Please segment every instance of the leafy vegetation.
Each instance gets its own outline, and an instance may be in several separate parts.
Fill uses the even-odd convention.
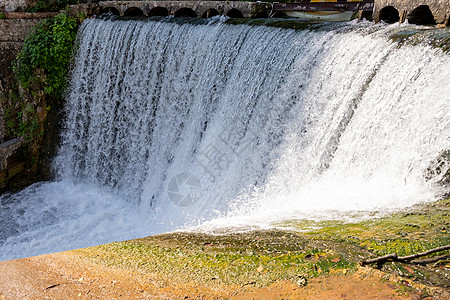
[[[33,83],[40,85],[42,84],[45,94],[50,96],[55,99],[59,99],[65,89],[69,65],[72,53],[72,49],[76,35],[78,25],[76,19],[70,17],[65,14],[59,14],[56,16],[42,21],[37,25],[32,33],[26,37],[23,47],[17,58],[17,62],[14,66],[14,70],[22,87],[27,88]],[[44,74],[38,74],[40,70]]]
[[[29,12],[43,12],[54,11],[58,11],[65,8],[67,5],[74,4],[75,4],[79,1],[75,0],[38,0],[36,4],[28,9]]]
[[[54,17],[40,21],[26,38],[22,49],[13,63],[12,67],[17,80],[7,95],[3,95],[1,99],[6,123],[6,130],[5,139],[22,138],[26,143],[23,147],[23,155],[26,168],[33,175],[28,180],[33,181],[40,163],[51,155],[49,148],[44,149],[43,143],[49,144],[49,140],[55,135],[49,134],[46,129],[57,125],[54,120],[61,105],[61,101],[66,85],[71,58],[78,25],[77,20],[63,13]],[[11,186],[22,186],[19,179]],[[43,174],[41,164],[37,178]]]

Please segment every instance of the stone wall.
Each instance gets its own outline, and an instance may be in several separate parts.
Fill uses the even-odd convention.
[[[260,2],[234,1],[191,1],[187,0],[177,1],[164,0],[158,1],[152,1],[143,0],[139,1],[103,1],[96,3],[80,5],[75,5],[71,6],[72,12],[75,15],[81,12],[87,15],[98,14],[107,8],[116,8],[120,15],[123,16],[128,8],[134,7],[140,9],[146,17],[149,15],[151,10],[157,7],[162,7],[167,9],[169,15],[174,15],[177,10],[184,8],[191,8],[200,18],[208,9],[215,9],[222,15],[226,15],[233,9],[238,10],[245,17],[250,18],[267,16],[271,12],[271,7],[270,3]]]
[[[12,120],[10,116],[25,99],[19,99],[18,84],[13,73],[12,64],[23,45],[25,38],[32,29],[42,18],[46,18],[55,15],[55,13],[40,13],[11,12],[3,14],[7,19],[0,19],[0,120],[0,192],[15,182],[15,178],[8,182],[8,180],[24,171],[29,166],[24,163],[24,152],[22,148],[23,144],[21,140],[16,136],[7,133],[7,123]]]
[[[182,8],[191,8],[200,18],[208,9],[215,9],[222,15],[226,15],[232,9],[236,9],[240,11],[244,17],[265,17],[271,10],[271,4],[263,2],[223,1],[188,1],[190,0],[174,1],[167,0],[155,1],[144,0],[136,1],[102,1],[98,2],[90,0],[85,0],[83,5],[77,5],[71,6],[75,13],[83,12],[87,15],[98,14],[108,8],[114,8],[121,16],[125,14],[127,9],[132,8],[138,8],[146,16],[150,16],[153,8],[160,7],[167,9],[169,15],[174,15],[176,11]],[[406,16],[419,6],[424,5],[428,5],[437,24],[441,24],[448,25],[450,17],[450,0],[374,0],[374,10],[373,17],[377,20],[377,15],[383,7],[392,6],[397,9],[399,13],[402,13]],[[300,2],[303,0],[297,0],[296,2]]]
[[[6,123],[5,112],[7,104],[6,102],[12,89],[15,84],[15,80],[12,69],[12,63],[22,47],[25,37],[40,19],[0,19],[0,54],[1,52],[0,61],[0,143],[4,141],[6,130]]]
[[[33,5],[38,1],[34,0],[1,0],[0,3],[0,11],[12,12],[15,11],[24,11],[29,7]]]
[[[0,3],[0,11],[8,11],[6,12],[16,11],[25,10],[27,6],[26,0],[2,0]]]
[[[5,124],[7,120],[5,118],[5,102],[15,84],[15,80],[12,69],[12,63],[21,49],[26,36],[32,29],[42,18],[46,18],[55,15],[55,13],[6,13],[5,15],[6,19],[0,19],[0,102],[0,143],[4,142],[5,134]]]
[[[30,32],[31,28],[35,26],[40,19],[26,19],[22,18],[16,19],[11,19],[7,18],[9,19],[4,19],[0,20],[0,42],[23,42],[27,34]]]
[[[374,19],[376,19],[376,15],[379,11],[385,7],[389,6],[393,6],[400,14],[402,11],[406,11],[406,14],[410,14],[413,10],[422,5],[428,5],[432,13],[437,24],[444,24],[448,25],[450,16],[450,0],[374,0]]]
[[[0,143],[5,142],[6,124],[5,111],[8,105],[7,100],[9,98],[10,92],[16,84],[12,68],[12,63],[21,49],[26,36],[41,19],[54,15],[56,13],[5,13],[6,19],[0,19],[0,92]]]

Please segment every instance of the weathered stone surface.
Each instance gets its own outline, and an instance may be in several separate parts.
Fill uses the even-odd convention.
[[[3,142],[6,132],[6,125],[5,110],[6,100],[8,96],[10,88],[14,81],[14,76],[12,70],[11,64],[15,57],[16,57],[22,46],[22,42],[0,42],[0,102],[0,143]]]
[[[21,140],[16,138],[0,144],[0,169],[6,167],[8,163],[8,158],[14,155],[14,154],[22,145],[22,144]]]
[[[5,11],[9,12],[14,11],[23,11],[27,8],[33,5],[38,1],[35,0],[1,0],[0,3],[0,11]]]
[[[0,4],[0,11],[14,11],[22,9],[22,10],[25,9],[26,5],[26,0],[2,0]]]
[[[375,0],[374,5],[374,19],[377,13],[383,8],[388,6],[392,6],[397,9],[400,13],[405,10],[406,10],[409,15],[413,10],[422,5],[428,5],[432,13],[437,24],[448,24],[450,15],[450,0],[387,0]]]
[[[22,141],[19,139],[14,139],[1,144],[0,145],[0,189],[4,187],[7,181],[8,180],[21,173],[24,169],[24,165],[22,157]]]
[[[30,31],[32,27],[36,25],[39,19],[25,19],[21,18],[19,19],[6,19],[0,20],[0,42],[23,42],[26,36]]]
[[[0,143],[4,141],[6,130],[6,121],[5,111],[7,103],[6,100],[9,96],[9,92],[14,84],[15,80],[12,68],[12,63],[21,49],[26,36],[39,21],[43,18],[48,17],[55,14],[53,13],[40,13],[36,14],[30,13],[5,13],[6,19],[1,19],[0,22],[0,99]]]
[[[125,15],[125,11],[129,8],[134,7],[140,9],[146,17],[148,16],[153,8],[160,7],[166,8],[170,15],[174,15],[177,10],[184,8],[190,8],[200,17],[209,9],[215,9],[222,15],[227,15],[231,9],[237,9],[242,13],[244,17],[261,17],[269,14],[271,7],[270,3],[258,2],[226,1],[104,1],[97,3],[71,6],[74,13],[82,12],[88,15],[95,14],[100,14],[105,8],[116,8],[121,16]]]
[[[56,143],[54,142],[57,138],[57,108],[47,111],[44,93],[38,85],[29,87],[32,91],[20,88],[12,70],[12,63],[21,49],[25,39],[32,29],[41,19],[55,16],[56,12],[35,13],[19,12],[8,12],[3,14],[7,19],[0,19],[0,142],[17,137],[17,133],[12,132],[12,128],[20,123],[30,121],[24,119],[24,115],[18,114],[26,107],[32,107],[36,113],[37,122],[42,126],[46,126],[51,129],[38,141],[34,140],[22,145],[23,149],[14,151],[10,149],[15,143],[1,145],[0,150],[0,192],[20,188],[33,181],[47,179],[49,175],[49,153],[53,154]],[[49,113],[53,116],[51,121],[45,119]],[[40,76],[40,72],[36,72],[35,76]],[[8,123],[10,128],[5,128]],[[17,118],[21,116],[21,121]]]
[[[4,20],[0,20],[0,99],[0,142],[3,142],[6,132],[6,123],[5,110],[6,100],[15,81],[12,68],[12,63],[22,47],[24,38],[31,28],[36,24],[37,20],[13,20],[8,19]]]
[[[167,9],[169,15],[174,15],[177,10],[184,8],[191,8],[200,18],[209,9],[215,9],[222,15],[227,15],[231,9],[236,9],[240,11],[244,17],[265,17],[271,12],[271,4],[262,2],[224,1],[163,1],[152,1],[143,0],[139,1],[101,1],[97,3],[94,1],[84,1],[89,3],[87,4],[71,6],[75,15],[81,11],[87,15],[99,14],[109,8],[114,8],[122,16],[126,14],[126,10],[130,8],[136,8],[142,11],[143,15],[147,16],[151,15],[151,10],[157,7],[162,7]],[[450,15],[450,2],[447,0],[432,0],[428,1],[422,0],[374,0],[374,18],[381,9],[387,6],[392,6],[400,12],[404,11],[410,13],[419,6],[428,4],[437,24],[448,24]]]

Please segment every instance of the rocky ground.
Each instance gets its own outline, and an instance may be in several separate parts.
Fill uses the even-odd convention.
[[[0,262],[0,299],[269,299],[450,299],[450,250],[439,252],[407,262],[390,262],[362,267],[358,264],[361,260],[391,253],[403,256],[450,244],[450,198],[424,206],[420,206],[392,215],[356,223],[347,223],[335,221],[320,222],[300,221],[277,224],[278,229],[268,230],[254,230],[240,233],[210,234],[187,232],[178,232],[64,252],[11,261]]]

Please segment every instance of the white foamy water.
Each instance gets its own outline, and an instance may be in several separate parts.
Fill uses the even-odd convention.
[[[450,56],[423,43],[400,47],[388,38],[394,26],[359,24],[324,25],[314,29],[298,31],[260,26],[228,25],[219,20],[206,24],[166,21],[116,21],[92,19],[84,21],[79,34],[79,44],[65,107],[66,115],[59,154],[55,161],[57,180],[34,185],[17,194],[1,198],[0,260],[64,250],[148,235],[202,224],[202,230],[211,230],[228,226],[267,226],[286,219],[363,217],[375,211],[385,212],[436,199],[445,192],[439,175],[430,178],[428,170],[450,145],[450,84]]]

